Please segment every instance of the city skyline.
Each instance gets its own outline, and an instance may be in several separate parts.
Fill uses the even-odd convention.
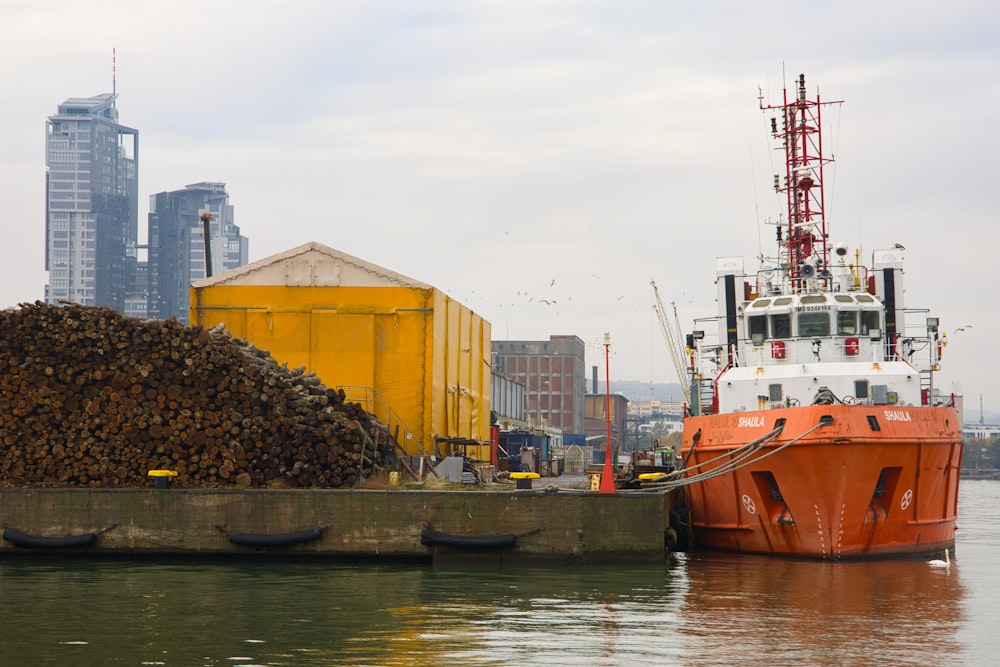
[[[45,267],[50,276],[45,288],[45,301],[51,304],[70,302],[90,306],[107,306],[131,316],[160,318],[175,317],[188,323],[190,282],[248,263],[248,240],[234,223],[234,210],[223,182],[201,182],[151,195],[144,243],[140,243],[138,218],[139,130],[120,124],[116,93],[104,93],[92,96],[67,98],[46,121],[46,228]],[[211,241],[206,254],[206,233]]]
[[[829,174],[827,210],[832,243],[845,242],[867,260],[876,249],[905,245],[907,304],[938,316],[949,341],[934,387],[1000,407],[1000,393],[981,360],[1000,315],[982,302],[983,286],[992,284],[993,208],[987,163],[1000,141],[992,121],[1000,49],[991,32],[1000,10],[981,3],[909,4],[908,11],[854,0],[834,6],[781,3],[770,11],[741,3],[514,3],[295,2],[247,9],[233,2],[139,6],[112,0],[82,12],[63,0],[42,5],[20,4],[6,11],[0,48],[14,66],[0,73],[0,140],[5,147],[0,166],[5,198],[0,306],[43,297],[41,120],[65,95],[113,90],[112,50],[117,47],[117,88],[128,125],[142,129],[141,208],[151,194],[197,181],[226,182],[254,244],[251,261],[315,240],[437,286],[490,321],[496,339],[543,339],[552,334],[577,334],[586,344],[587,365],[603,362],[603,332],[611,333],[611,376],[658,382],[676,379],[653,312],[649,280],[655,279],[668,306],[675,302],[684,331],[715,312],[712,268],[717,257],[754,257],[769,251],[780,206],[772,192],[774,149],[758,104],[779,102],[784,84],[805,72],[808,90],[842,103],[823,116],[835,165]],[[206,48],[192,49],[175,40],[150,38],[178,33]]]

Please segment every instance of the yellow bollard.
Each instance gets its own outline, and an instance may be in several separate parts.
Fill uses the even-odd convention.
[[[172,470],[151,470],[146,474],[154,480],[154,488],[159,489],[165,489],[169,488],[170,478],[177,476],[179,472]]]

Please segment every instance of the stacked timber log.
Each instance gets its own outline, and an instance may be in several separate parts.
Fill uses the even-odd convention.
[[[0,311],[0,486],[93,487],[149,487],[148,470],[177,470],[174,486],[327,487],[353,486],[383,464],[397,444],[385,427],[357,404],[345,401],[344,392],[325,387],[315,375],[278,364],[269,354],[216,328],[187,327],[175,320],[144,320],[125,316],[112,309],[74,305],[53,306],[38,302]]]

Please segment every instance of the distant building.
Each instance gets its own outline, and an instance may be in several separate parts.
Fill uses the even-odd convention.
[[[162,319],[174,316],[187,325],[190,311],[190,287],[192,282],[208,277],[205,251],[203,213],[211,214],[209,234],[211,239],[210,248],[212,276],[248,264],[248,239],[240,235],[240,229],[234,222],[234,207],[230,204],[224,183],[203,182],[189,185],[181,190],[158,193],[150,197],[148,261],[148,317]]]
[[[46,120],[46,200],[45,267],[49,277],[45,290],[45,301],[51,304],[65,301],[86,305],[109,306],[124,313],[127,299],[134,282],[138,220],[138,131],[119,124],[114,94],[108,93],[88,98],[70,98],[58,106],[57,113]]]
[[[978,424],[967,424],[963,426],[963,439],[967,440],[984,439],[995,439],[1000,438],[1000,425],[994,424],[993,425],[980,423]]]
[[[684,414],[684,403],[679,401],[663,401],[654,399],[649,401],[629,401],[628,410],[630,416],[651,418],[656,416],[669,415],[680,416]]]
[[[137,258],[132,271],[132,279],[131,286],[127,293],[124,306],[124,314],[131,317],[136,317],[144,319],[148,317],[148,262]]]
[[[525,386],[526,420],[533,425],[558,429],[565,433],[584,434],[585,345],[579,337],[571,335],[553,335],[546,341],[492,341],[493,371]]]
[[[588,443],[594,445],[596,450],[606,449],[606,445],[609,423],[607,406],[610,406],[610,425],[611,445],[613,454],[623,453],[630,450],[626,445],[627,439],[627,419],[629,400],[625,397],[618,394],[607,396],[603,394],[587,394],[585,398],[585,431]]]
[[[656,431],[663,435],[668,435],[676,433],[682,433],[683,429],[683,421],[679,419],[675,420],[657,420],[646,422],[639,424],[638,428],[639,434],[648,435]]]

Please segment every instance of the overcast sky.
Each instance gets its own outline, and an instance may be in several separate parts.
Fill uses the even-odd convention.
[[[286,0],[127,2],[4,0],[0,13],[0,226],[0,308],[44,297],[44,122],[65,99],[112,92],[112,49],[116,48],[120,122],[139,130],[140,237],[144,239],[150,195],[201,181],[225,181],[253,261],[314,240],[440,288],[490,321],[494,340],[545,339],[551,334],[575,334],[587,343],[587,367],[604,364],[603,332],[611,333],[611,378],[656,382],[677,381],[652,310],[651,278],[667,303],[675,302],[685,332],[696,318],[715,315],[715,258],[742,255],[751,270],[761,249],[772,252],[773,229],[762,224],[783,212],[770,184],[781,165],[758,107],[758,86],[768,102],[780,103],[782,82],[805,72],[810,93],[846,102],[825,112],[827,145],[838,161],[826,178],[830,240],[870,251],[898,243],[906,245],[906,306],[931,309],[950,336],[937,386],[966,395],[966,421],[978,421],[980,395],[987,410],[1000,409],[995,249],[1000,238],[996,199],[1000,142],[1000,6],[990,2],[717,2],[541,0],[468,1]]]

